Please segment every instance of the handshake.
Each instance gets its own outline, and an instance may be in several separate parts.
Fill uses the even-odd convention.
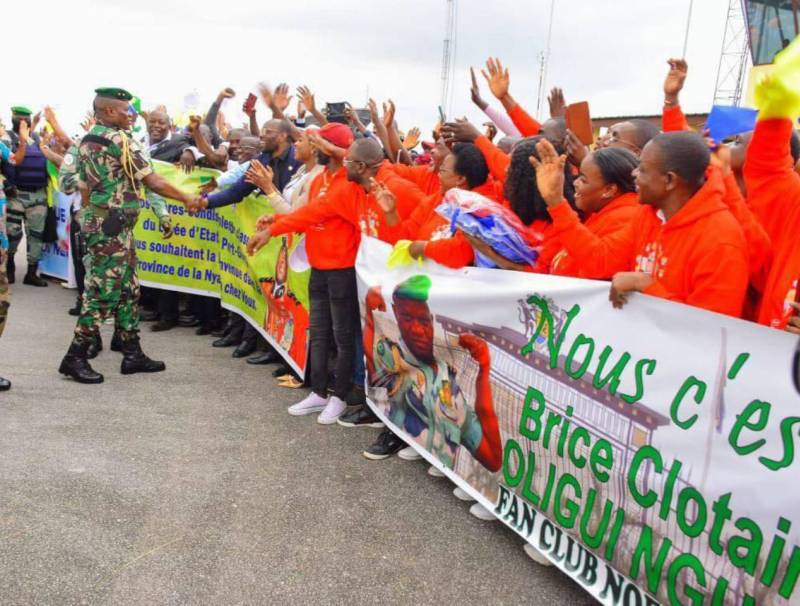
[[[196,195],[188,198],[185,202],[185,205],[190,215],[194,215],[200,211],[207,208],[207,200],[204,196]]]

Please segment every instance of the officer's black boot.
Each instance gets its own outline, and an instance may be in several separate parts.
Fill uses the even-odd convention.
[[[87,349],[87,359],[91,360],[92,359],[96,358],[99,353],[103,350],[103,346],[102,339],[99,333],[98,333],[89,345]]]
[[[23,280],[23,284],[28,285],[39,287],[47,287],[48,283],[44,280],[36,275],[38,264],[28,264],[28,270]]]
[[[121,373],[127,375],[142,372],[150,373],[164,371],[166,367],[164,362],[152,360],[144,354],[141,348],[138,335],[122,340],[122,347],[123,359],[121,365]]]
[[[84,342],[77,342],[73,341],[59,368],[59,372],[72,378],[79,383],[92,384],[102,383],[104,379],[102,375],[93,370],[87,359],[87,351],[89,344]]]
[[[11,284],[15,283],[15,263],[13,255],[9,254],[7,261],[6,270],[8,281]]]
[[[72,316],[80,316],[82,305],[82,300],[80,294],[76,299],[75,305],[68,310],[68,314]]]
[[[110,348],[111,351],[119,352],[123,352],[123,343],[122,338],[117,330],[115,330],[111,341]]]

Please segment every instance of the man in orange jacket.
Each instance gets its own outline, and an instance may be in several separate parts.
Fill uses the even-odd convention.
[[[539,189],[549,206],[560,241],[575,259],[593,272],[615,273],[609,297],[616,308],[624,305],[630,293],[636,291],[737,317],[741,314],[748,281],[748,263],[746,243],[740,226],[722,200],[724,188],[719,171],[709,171],[710,152],[703,138],[689,131],[659,134],[644,147],[636,174],[636,183],[643,206],[628,228],[605,238],[598,238],[582,225],[574,214],[552,213],[562,199],[564,156],[559,156],[548,142],[540,141],[537,148],[541,159],[530,160],[536,166]]]
[[[291,415],[305,415],[321,411],[317,421],[322,424],[334,424],[346,408],[345,399],[352,387],[355,352],[355,338],[360,330],[355,271],[354,266],[362,232],[381,238],[385,225],[379,192],[390,191],[408,209],[415,207],[424,197],[423,193],[411,183],[398,177],[383,161],[383,153],[379,144],[370,137],[353,142],[344,161],[345,167],[326,191],[308,204],[286,215],[277,215],[260,231],[253,235],[248,243],[248,253],[252,254],[266,244],[272,236],[295,232],[305,232],[308,259],[312,269],[309,285],[310,310],[309,371],[313,391],[306,399],[288,408]],[[336,380],[334,395],[328,398],[328,356],[332,339],[337,346]],[[312,184],[312,192],[317,184],[323,173]]]
[[[743,175],[748,194],[747,201],[751,209],[769,234],[773,255],[771,267],[762,284],[757,284],[762,295],[757,317],[759,323],[779,329],[787,328],[792,332],[800,334],[800,321],[797,317],[800,307],[797,302],[798,282],[800,278],[800,249],[797,245],[797,228],[800,224],[800,175],[793,169],[799,155],[791,144],[795,135],[792,121],[788,118],[758,119],[747,149]]]

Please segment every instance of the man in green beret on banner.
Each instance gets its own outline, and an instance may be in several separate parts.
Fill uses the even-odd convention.
[[[7,134],[11,150],[14,154],[21,145],[27,145],[24,159],[20,163],[13,165],[5,160],[1,161],[8,201],[7,212],[7,229],[9,244],[7,267],[8,283],[15,283],[15,255],[22,238],[24,225],[27,238],[27,271],[23,279],[23,284],[46,288],[47,282],[37,275],[38,264],[42,256],[43,237],[48,208],[47,199],[47,186],[49,181],[46,158],[39,148],[38,136],[33,132],[31,110],[22,106],[12,106],[12,129]],[[22,124],[26,126],[24,133],[25,141],[23,140]]]
[[[96,123],[80,143],[76,162],[83,203],[78,220],[85,238],[88,257],[84,296],[72,343],[59,368],[60,372],[82,383],[102,383],[104,377],[92,369],[87,358],[89,347],[99,339],[99,328],[104,319],[114,316],[115,329],[120,338],[123,356],[121,374],[164,371],[164,362],[152,360],[143,353],[139,340],[139,315],[138,302],[140,290],[136,272],[136,256],[133,232],[144,196],[144,186],[162,196],[189,204],[196,203],[195,196],[177,189],[153,171],[140,146],[130,136],[131,121],[130,102],[133,95],[120,88],[97,88],[94,103]]]

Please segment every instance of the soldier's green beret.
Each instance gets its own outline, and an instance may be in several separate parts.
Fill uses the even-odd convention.
[[[432,284],[429,276],[421,275],[415,275],[402,282],[396,286],[393,295],[397,298],[409,299],[424,302],[428,300],[429,290]]]
[[[121,88],[105,87],[95,89],[96,96],[126,101],[130,101],[133,99],[133,95],[127,91]]]
[[[11,109],[12,114],[16,115],[27,116],[32,116],[32,111],[26,107],[22,106],[12,106]]]

